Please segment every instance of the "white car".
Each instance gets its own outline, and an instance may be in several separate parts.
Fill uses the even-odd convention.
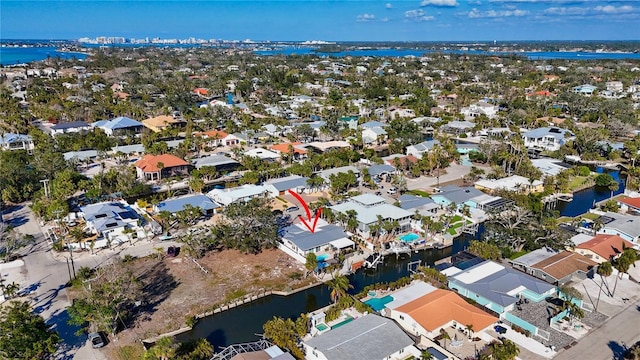
[[[394,187],[392,187],[388,189],[387,192],[388,194],[393,195],[397,193],[397,189]]]

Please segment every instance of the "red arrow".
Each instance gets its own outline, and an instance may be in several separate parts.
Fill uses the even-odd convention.
[[[300,216],[302,223],[308,228],[310,232],[314,233],[317,223],[319,217],[321,216],[322,208],[317,209],[314,217],[312,226],[308,225],[312,222],[311,213],[307,204],[301,196],[292,190],[288,190],[289,193],[297,199],[304,208],[307,216],[307,220]]]

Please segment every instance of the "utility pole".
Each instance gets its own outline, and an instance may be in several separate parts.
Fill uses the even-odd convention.
[[[51,180],[49,179],[44,179],[39,181],[42,182],[44,186],[45,197],[48,198],[49,198],[49,191],[48,182]]]
[[[61,238],[63,238],[62,230],[60,222],[60,214],[64,211],[60,210],[56,210],[52,212],[56,215],[56,216],[58,228],[59,233]],[[73,252],[70,245],[69,241],[67,239],[67,249],[68,247],[71,262],[71,266],[73,271],[73,276],[75,279],[75,267],[73,257]]]

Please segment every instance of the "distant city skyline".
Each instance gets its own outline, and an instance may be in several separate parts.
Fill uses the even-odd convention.
[[[76,40],[82,37],[169,38],[234,39],[303,41],[308,40],[343,41],[463,41],[548,40],[640,40],[640,1],[576,0],[370,0],[310,0],[248,1],[244,0],[180,1],[145,0],[133,1],[70,1],[28,0],[24,1],[2,0],[0,4],[0,35],[2,39],[63,39]]]

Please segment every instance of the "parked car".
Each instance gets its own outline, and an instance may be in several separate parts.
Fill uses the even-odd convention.
[[[100,348],[106,345],[105,337],[101,334],[103,333],[96,332],[97,333],[92,333],[88,334],[88,339],[90,342],[93,348]]]
[[[388,194],[393,195],[397,193],[397,189],[394,187],[392,187],[388,189],[387,192]]]
[[[496,325],[494,328],[495,331],[500,334],[505,334],[507,331],[508,330],[504,327],[499,325]]]
[[[381,191],[377,191],[376,190],[375,195],[380,196],[382,195]]]
[[[297,206],[291,206],[286,209],[286,212],[290,212],[288,213],[294,212],[299,210],[299,207]]]

